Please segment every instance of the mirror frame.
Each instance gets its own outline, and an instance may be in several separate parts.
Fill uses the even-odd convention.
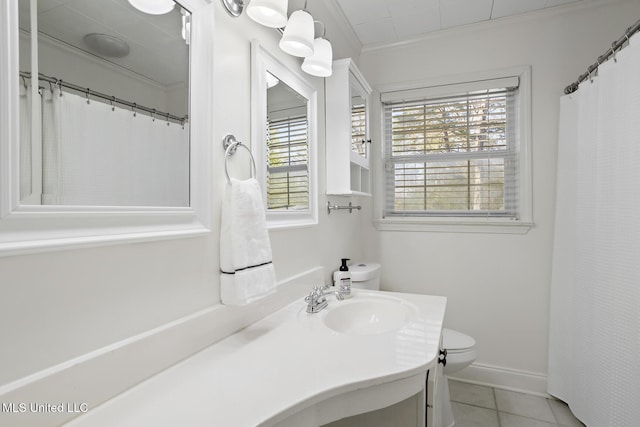
[[[126,242],[149,241],[202,235],[211,231],[212,195],[212,147],[213,128],[210,117],[213,106],[213,83],[210,75],[213,70],[214,6],[205,0],[180,0],[180,4],[192,13],[190,71],[190,207],[100,207],[19,205],[19,137],[18,0],[5,0],[0,3],[0,58],[0,72],[0,91],[4,96],[0,98],[0,256],[117,244]]]
[[[318,182],[317,129],[318,125],[317,116],[317,90],[298,73],[294,72],[269,52],[256,40],[251,40],[251,94],[252,152],[257,165],[256,178],[262,187],[263,197],[266,207],[266,183],[267,177],[265,153],[265,144],[267,108],[267,97],[266,72],[268,71],[307,100],[308,142],[309,155],[308,162],[309,184],[309,211],[270,211],[265,207],[268,229],[309,226],[318,224]]]

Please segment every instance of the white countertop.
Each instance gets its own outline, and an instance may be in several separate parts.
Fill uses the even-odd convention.
[[[341,302],[329,297],[329,308],[317,314],[306,314],[306,302],[298,300],[259,321],[134,387],[67,424],[74,427],[206,426],[243,427],[271,425],[303,409],[344,393],[405,379],[426,372],[436,361],[447,298],[422,295],[354,290],[354,297]],[[381,295],[406,301],[415,306],[417,315],[399,330],[371,335],[354,335],[335,332],[324,324],[323,319],[332,307],[357,301],[358,297],[376,297]]]

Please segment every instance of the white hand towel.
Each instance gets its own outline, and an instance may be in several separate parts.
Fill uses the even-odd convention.
[[[275,272],[272,262],[272,255],[269,237],[267,229],[265,212],[259,185],[256,179],[238,180],[231,178],[231,184],[227,184],[221,212],[220,260],[221,276],[221,300],[224,305],[244,305],[275,292],[276,284]]]

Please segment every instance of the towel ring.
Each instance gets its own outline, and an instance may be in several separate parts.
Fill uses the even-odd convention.
[[[243,147],[249,154],[251,160],[252,172],[252,177],[255,178],[256,176],[256,166],[255,161],[250,149],[240,141],[237,140],[233,134],[229,134],[224,137],[223,142],[223,146],[225,150],[225,172],[228,184],[231,184],[231,179],[228,170],[228,159],[236,152],[238,147]]]

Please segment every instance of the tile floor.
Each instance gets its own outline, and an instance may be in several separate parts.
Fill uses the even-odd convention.
[[[455,427],[584,427],[582,423],[574,417],[567,405],[560,401],[537,396],[466,383],[453,380],[449,380],[449,384]]]

